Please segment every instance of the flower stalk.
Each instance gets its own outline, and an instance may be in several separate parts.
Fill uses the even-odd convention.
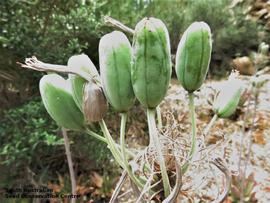
[[[120,135],[120,145],[123,162],[124,167],[125,165],[125,170],[126,170],[130,178],[139,188],[143,188],[144,186],[140,181],[135,175],[132,170],[128,162],[128,159],[126,155],[125,140],[125,130],[127,119],[127,113],[121,113],[121,118]]]
[[[156,128],[155,114],[156,110],[150,109],[148,107],[147,112],[148,125],[149,131],[150,141],[150,145],[153,144],[156,150],[157,154],[157,156],[160,167],[162,178],[164,190],[165,197],[167,197],[170,193],[170,184],[168,176],[165,161],[162,152],[162,148],[158,135],[157,126]]]
[[[196,137],[197,133],[196,118],[195,108],[194,101],[194,93],[189,93],[189,106],[190,116],[192,132],[191,143],[191,148],[189,153],[187,162],[182,166],[182,172],[184,173],[188,170],[190,159],[191,161],[195,153],[196,149]]]

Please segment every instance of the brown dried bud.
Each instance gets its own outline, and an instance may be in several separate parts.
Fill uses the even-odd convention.
[[[102,88],[95,83],[93,82],[89,82],[85,84],[84,91],[83,102],[82,107],[85,118],[86,121],[90,123],[91,122],[93,122],[100,121],[106,114],[108,106],[107,103],[105,96],[104,96]]]

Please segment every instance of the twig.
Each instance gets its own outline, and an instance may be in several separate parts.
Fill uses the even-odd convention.
[[[226,180],[226,185],[224,191],[217,200],[214,201],[214,203],[220,203],[224,201],[227,196],[229,191],[230,191],[231,182],[232,180],[230,171],[229,171],[224,162],[221,158],[216,158],[212,161],[209,162],[211,163],[217,167],[225,176]]]
[[[73,168],[73,164],[71,156],[70,146],[69,141],[67,134],[67,132],[65,128],[62,128],[62,133],[64,138],[64,142],[65,148],[68,164],[70,176],[71,182],[72,191],[72,195],[76,195],[76,182],[74,170]],[[75,203],[77,199],[73,198],[71,199],[71,203]]]
[[[133,35],[135,32],[134,30],[128,27],[122,23],[116,20],[111,17],[107,16],[105,16],[104,19],[105,24],[118,28],[124,31],[125,32],[129,33],[129,34]]]
[[[119,180],[113,193],[109,202],[110,203],[115,203],[119,194],[124,183],[127,177],[127,172],[125,171],[124,170]]]
[[[69,73],[81,76],[83,78],[87,81],[89,81],[89,82],[94,80],[97,84],[99,83],[98,80],[97,75],[92,75],[84,71],[79,70],[81,69],[69,68],[64,65],[53,64],[45,63],[41,61],[40,61],[34,56],[30,57],[32,58],[26,58],[25,60],[25,64],[18,62],[17,62],[21,67],[37,71],[44,72],[53,72],[64,73],[69,74]]]
[[[254,130],[256,116],[258,100],[258,93],[259,89],[255,87],[254,89],[255,93],[254,106],[253,110],[253,114],[251,128],[248,134],[249,141],[248,146],[248,150],[247,157],[244,163],[244,169],[242,175],[240,176],[241,178],[241,193],[240,202],[242,203],[244,198],[244,182],[246,175],[246,171],[248,163],[250,159],[252,146],[252,134]]]
[[[266,67],[263,69],[257,72],[256,75],[262,75],[268,72],[269,70],[270,72],[270,67],[268,67],[270,66]]]
[[[170,195],[161,203],[170,203],[175,202],[176,198],[177,198],[180,191],[181,191],[182,183],[182,173],[181,168],[177,161],[178,160],[175,160],[176,170],[176,183],[174,188]]]

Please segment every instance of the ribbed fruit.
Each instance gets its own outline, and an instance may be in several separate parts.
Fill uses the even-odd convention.
[[[100,71],[103,88],[105,95],[107,99],[114,109],[120,112],[125,112],[129,110],[133,105],[135,100],[135,96],[133,90],[131,80],[131,62],[132,52],[130,43],[126,36],[121,32],[115,31],[110,33],[103,36],[100,41],[99,46],[99,55]]]
[[[96,68],[88,56],[84,54],[80,54],[82,55],[76,55],[69,58],[68,63],[68,67],[71,69],[78,69],[87,73],[96,80],[99,81],[99,76],[98,72]],[[82,111],[83,93],[83,88],[87,81],[83,78],[79,76],[73,74],[69,74],[69,78],[71,82],[72,86],[72,93],[74,100],[81,111]]]
[[[221,118],[227,118],[231,116],[235,111],[239,103],[243,90],[243,86],[242,82],[238,79],[232,78],[234,79],[229,79],[226,83],[223,88],[217,96],[214,102],[213,107],[214,112]]]
[[[155,108],[163,99],[167,91],[170,80],[171,74],[171,63],[170,42],[168,32],[166,27],[162,21],[158,19],[154,18],[145,18],[136,25],[133,44],[133,62],[131,72],[132,79],[132,83],[135,95],[142,105],[148,108]]]
[[[184,33],[181,39],[177,49],[176,58],[176,63],[175,68],[178,79],[186,91],[190,92],[190,93],[200,88],[205,79],[209,66],[211,55],[212,46],[211,33],[209,26],[203,22],[193,22]]]
[[[69,81],[60,76],[56,74],[50,74],[42,77],[39,84],[40,93],[45,107],[50,116],[56,121],[56,123],[62,127],[73,130],[82,130],[84,127],[84,117],[74,101],[72,96],[71,89],[71,85]]]

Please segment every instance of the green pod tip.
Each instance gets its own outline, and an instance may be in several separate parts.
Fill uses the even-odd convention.
[[[155,108],[163,99],[167,91],[170,80],[171,74],[171,62],[170,43],[168,31],[165,25],[161,20],[154,18],[144,18],[136,25],[133,43],[133,56],[131,74],[132,78],[132,82],[133,88],[135,95],[142,105],[148,108]]]
[[[104,92],[107,99],[116,111],[122,112],[126,112],[133,106],[135,99],[131,81],[131,62],[132,52],[130,42],[123,32],[115,31],[110,33],[103,36],[100,41],[99,46],[99,53],[100,73]]]
[[[89,74],[93,79],[99,83],[100,79],[98,72],[96,68],[88,56],[84,54],[80,54],[82,55],[75,55],[69,58],[68,63],[68,68],[73,69],[79,69],[79,70]],[[83,99],[83,91],[84,87],[87,82],[85,79],[77,75],[71,74],[69,74],[69,78],[71,82],[72,91],[72,95],[76,104],[81,111],[82,111]]]
[[[83,115],[76,105],[73,99],[71,92],[71,85],[69,81],[60,76],[56,74],[50,74],[42,77],[39,84],[40,93],[45,107],[47,111],[52,118],[60,126],[68,129],[75,130],[82,130],[84,127],[84,119]]]
[[[81,55],[75,55],[69,58],[68,63],[68,67],[71,69],[78,69],[87,73],[91,75],[90,76],[94,78],[98,78],[99,80],[99,75],[97,70],[93,63],[88,56],[84,54],[79,54]]]
[[[231,116],[235,111],[239,103],[244,87],[242,81],[233,76],[231,76],[228,81],[225,82],[224,86],[216,97],[214,102],[213,105],[213,109],[217,116],[221,118],[227,118]]]
[[[180,41],[177,49],[176,58],[176,63],[175,68],[178,79],[182,85],[184,89],[191,93],[192,92],[200,88],[205,79],[208,70],[211,57],[212,46],[211,33],[209,26],[204,22],[193,22],[187,29],[184,33]]]

